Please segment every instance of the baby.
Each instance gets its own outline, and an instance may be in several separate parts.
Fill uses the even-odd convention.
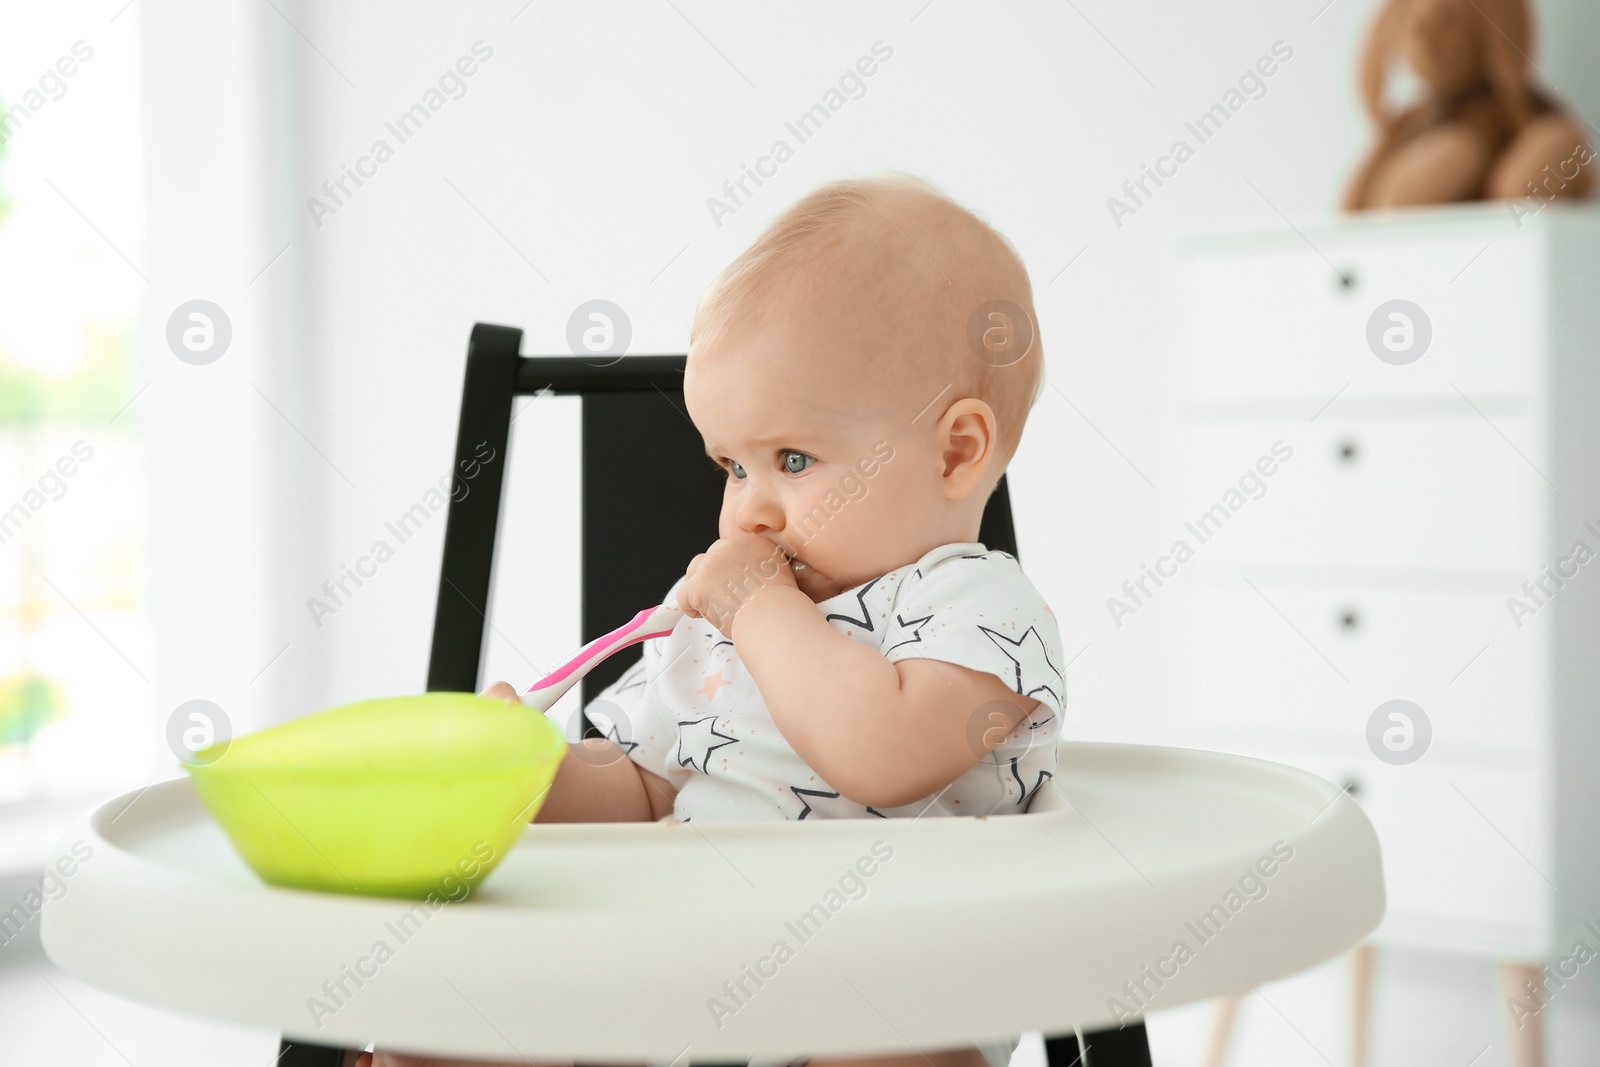
[[[997,232],[924,182],[896,177],[825,185],[788,209],[714,282],[695,315],[684,381],[684,402],[710,457],[727,475],[717,539],[666,593],[688,616],[586,708],[610,735],[571,746],[537,821],[885,818],[1023,813],[1053,774],[1065,692],[1061,643],[1055,618],[1014,557],[976,542],[984,506],[1014,452],[1044,379],[1028,276],[1013,248]],[[813,1060],[811,1066],[1006,1067],[1017,1040],[980,1047],[848,1060]],[[498,682],[488,693],[516,700],[512,687]]]

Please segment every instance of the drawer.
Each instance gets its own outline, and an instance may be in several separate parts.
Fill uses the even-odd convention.
[[[1461,570],[1500,570],[1532,575],[1542,561],[1546,524],[1541,503],[1548,488],[1530,462],[1542,466],[1545,450],[1532,418],[1507,416],[1490,423],[1471,411],[1463,418],[1339,420],[1324,416],[1315,423],[1189,423],[1179,428],[1179,487],[1172,498],[1179,514],[1169,515],[1175,534],[1188,540],[1198,559],[1211,563]],[[1245,477],[1265,455],[1278,461],[1271,477]],[[1284,442],[1275,458],[1272,447]]]
[[[1398,767],[1379,765],[1357,775],[1357,798],[1373,823],[1383,852],[1389,908],[1379,938],[1542,955],[1550,948],[1554,884],[1559,877],[1553,856],[1551,808],[1542,783],[1548,780],[1532,771],[1417,764]]]
[[[1431,726],[1432,740],[1423,761],[1435,758],[1479,763],[1532,756],[1547,749],[1548,703],[1543,642],[1534,628],[1515,629],[1502,594],[1489,591],[1455,592],[1277,584],[1244,576],[1227,576],[1195,564],[1198,569],[1160,592],[1172,597],[1165,617],[1173,662],[1171,710],[1185,739],[1203,738],[1227,748],[1255,734],[1366,753],[1367,722],[1379,705],[1398,698],[1420,705]]]
[[[1325,401],[1344,389],[1343,397],[1416,397],[1499,394],[1535,395],[1541,390],[1544,352],[1542,252],[1534,233],[1509,230],[1473,234],[1412,236],[1404,241],[1380,235],[1327,231],[1310,236],[1315,248],[1291,234],[1189,254],[1179,266],[1179,348],[1187,354],[1188,396],[1196,402],[1309,398]],[[1379,358],[1369,344],[1367,327],[1380,307],[1400,298],[1421,308],[1431,337],[1423,354],[1412,363],[1396,365]]]
[[[1537,956],[1551,948],[1553,882],[1560,880],[1552,845],[1551,801],[1537,767],[1481,768],[1423,761],[1406,767],[1313,751],[1267,746],[1247,753],[1302,768],[1339,785],[1353,785],[1352,796],[1371,820],[1380,843],[1388,908],[1377,939],[1448,949]]]

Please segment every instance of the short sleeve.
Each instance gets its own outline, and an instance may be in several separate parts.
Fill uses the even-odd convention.
[[[1013,691],[1041,702],[1031,719],[1040,720],[1048,713],[1059,721],[1066,700],[1062,647],[1057,622],[1041,595],[1013,556],[997,550],[979,554],[946,557],[907,577],[896,594],[883,650],[890,662],[911,658],[935,659],[997,676]]]
[[[665,665],[670,665],[677,657],[676,649],[690,637],[681,619],[673,634],[641,643],[641,657],[610,685],[594,697],[584,709],[591,722],[643,769],[679,784],[687,774],[676,762],[675,753],[678,741],[678,717],[668,705],[663,675]],[[681,577],[662,599],[663,604],[674,596],[681,582]]]

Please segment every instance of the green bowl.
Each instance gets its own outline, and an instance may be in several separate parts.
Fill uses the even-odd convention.
[[[542,803],[568,744],[548,718],[522,705],[468,693],[429,693],[357,702],[309,715],[198,751],[186,766],[199,796],[248,866],[270,885],[352,894],[457,900],[469,893],[505,855]]]

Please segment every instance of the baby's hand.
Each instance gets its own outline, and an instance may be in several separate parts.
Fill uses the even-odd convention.
[[[520,703],[520,698],[511,684],[501,681],[491,685],[482,695],[489,697],[497,697],[504,700]]]
[[[801,560],[793,558],[789,564],[799,587],[815,604],[844,592],[849,587],[830,577],[822,574]]]
[[[731,639],[734,620],[738,610],[747,603],[765,586],[777,584],[798,588],[795,576],[782,549],[758,535],[742,533],[716,541],[707,551],[696,556],[689,563],[677,595],[677,603],[689,617],[704,617],[725,636]]]

